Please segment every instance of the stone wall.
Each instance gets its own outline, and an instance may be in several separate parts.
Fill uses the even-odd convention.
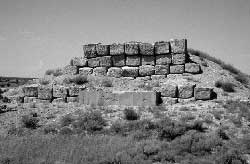
[[[107,45],[99,44],[88,44],[83,46],[84,55],[81,57],[76,57],[71,60],[71,64],[64,69],[66,74],[75,74],[92,75],[99,76],[122,77],[139,77],[156,75],[165,76],[169,74],[178,74],[187,73],[196,74],[201,72],[200,65],[194,63],[190,63],[188,59],[187,50],[187,39],[174,39],[169,41],[161,41],[157,42],[153,45],[149,43],[130,42],[121,44],[120,43],[116,44]]]

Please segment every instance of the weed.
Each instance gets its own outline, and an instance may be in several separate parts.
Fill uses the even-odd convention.
[[[126,120],[138,120],[139,119],[139,115],[131,108],[126,108],[124,111],[124,116]]]
[[[36,117],[31,116],[33,115],[24,115],[23,117],[22,115],[21,122],[22,123],[24,127],[31,129],[36,129],[38,126],[39,119]]]

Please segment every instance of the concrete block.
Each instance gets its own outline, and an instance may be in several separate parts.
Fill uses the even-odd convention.
[[[124,44],[111,44],[110,47],[110,54],[111,56],[118,55],[123,55],[125,53]]]
[[[109,55],[110,51],[109,53],[110,48],[109,45],[107,45],[97,44],[96,47],[97,55],[100,56],[105,56]]]
[[[141,65],[141,57],[139,56],[127,56],[126,59],[126,65],[129,66],[137,66]]]
[[[108,69],[107,76],[114,77],[118,78],[122,76],[122,74],[123,70],[121,68],[117,67],[112,67]]]
[[[178,98],[165,97],[161,97],[162,101],[162,104],[165,105],[172,105],[178,103]]]
[[[185,99],[180,98],[179,97],[178,102],[183,104],[190,103],[194,102],[195,100],[195,98],[193,97]]]
[[[148,56],[150,55],[146,56],[144,54],[141,58],[141,65],[155,65],[155,56]]]
[[[100,65],[100,59],[102,58],[99,57],[94,58],[88,59],[88,66],[94,68],[95,67],[99,67]]]
[[[170,54],[167,54],[163,55],[158,55],[154,58],[156,58],[156,65],[166,65],[169,64],[167,65],[171,64],[172,60],[172,55]]]
[[[194,93],[195,99],[200,100],[210,100],[212,97],[212,88],[201,87],[197,87],[194,89]]]
[[[176,98],[177,96],[177,85],[173,83],[164,83],[160,89],[161,95],[163,97],[169,97]]]
[[[172,63],[175,64],[185,64],[186,60],[186,55],[182,53],[183,54],[172,54]]]
[[[55,99],[54,98],[52,102],[53,104],[60,103],[65,103],[65,98],[56,98]]]
[[[155,65],[155,74],[158,75],[165,75],[169,74],[170,70],[170,66],[168,64],[166,65]]]
[[[112,65],[112,63],[111,56],[103,56],[105,57],[100,57],[99,59],[101,68],[102,67],[111,67]]]
[[[155,69],[154,66],[148,65],[141,65],[143,66],[139,66],[139,75],[142,76],[150,76],[154,74],[155,73]]]
[[[184,65],[171,65],[170,68],[170,74],[180,74],[184,73]]]
[[[38,97],[24,97],[24,103],[27,103],[36,102],[37,98]]]
[[[137,67],[132,67],[124,66],[126,67],[122,67],[122,75],[125,77],[138,77],[139,75],[139,68]]]
[[[78,69],[77,66],[74,66],[68,65],[64,67],[62,71],[64,73],[62,74],[70,75],[74,75],[78,73]]]
[[[93,75],[96,76],[105,76],[107,73],[107,68],[105,67],[97,67],[93,69]]]
[[[87,67],[82,67],[84,68],[79,68],[79,74],[84,75],[91,75],[93,72],[93,68]]]
[[[195,63],[186,63],[185,66],[185,72],[189,73],[196,74],[200,73],[201,71],[200,65]]]
[[[64,98],[65,100],[68,94],[68,87],[63,86],[59,85],[54,85],[53,88],[53,97],[60,98]]]
[[[8,96],[8,99],[11,101],[9,102],[13,104],[24,103],[24,97],[23,96],[15,95],[13,96]]]
[[[151,75],[151,79],[154,80],[160,80],[166,78],[166,75]]]
[[[130,55],[138,55],[139,53],[139,47],[137,43],[126,43],[125,46],[125,54]]]
[[[75,66],[82,67],[87,66],[87,59],[83,57],[76,57],[72,58],[72,65]]]
[[[68,103],[72,103],[79,102],[79,97],[67,97],[67,101]]]
[[[149,56],[147,55],[152,56],[154,55],[154,46],[152,44],[148,43],[140,43],[139,46],[140,54],[142,55]]]
[[[38,88],[38,99],[46,100],[50,100],[49,101],[53,98],[52,93],[52,86],[50,86],[40,85]]]
[[[37,97],[38,95],[38,85],[34,84],[32,85],[24,86],[23,88],[24,96],[31,97]]]
[[[125,55],[115,55],[117,56],[112,56],[111,60],[112,59],[113,66],[118,67],[126,66],[125,65]]]
[[[79,86],[73,85],[75,86],[71,86],[68,88],[69,94],[69,96],[78,96],[80,91],[80,90]]]
[[[96,44],[86,44],[88,45],[83,45],[84,56],[89,59],[89,58],[93,58],[97,56],[96,48]]]
[[[186,53],[187,51],[187,40],[185,39],[172,39],[170,40],[171,52],[174,53]]]
[[[183,99],[187,99],[193,97],[194,95],[194,89],[195,85],[193,84],[187,84],[189,83],[185,84],[178,85],[178,97]]]
[[[163,41],[159,41],[161,42],[156,42],[154,46],[155,50],[155,54],[158,55],[162,54],[166,54],[170,53],[170,46],[169,42]]]

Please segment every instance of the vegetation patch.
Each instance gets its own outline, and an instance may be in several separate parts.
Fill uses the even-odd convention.
[[[235,91],[234,87],[235,85],[234,84],[230,82],[216,81],[215,83],[215,87],[220,88],[221,88],[226,92],[234,92]]]

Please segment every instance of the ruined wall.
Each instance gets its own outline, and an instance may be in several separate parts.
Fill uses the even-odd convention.
[[[165,77],[169,74],[178,74],[189,73],[196,74],[201,72],[199,64],[194,63],[190,63],[187,53],[187,39],[174,39],[169,41],[161,41],[157,42],[153,45],[149,43],[144,43],[132,42],[121,44],[120,43],[116,44],[107,45],[99,44],[91,44],[83,45],[83,49],[84,53],[83,57],[76,57],[71,60],[71,65],[64,68],[65,74],[74,74],[93,75],[97,76],[124,77],[139,77],[150,76],[153,78],[161,77]]]

